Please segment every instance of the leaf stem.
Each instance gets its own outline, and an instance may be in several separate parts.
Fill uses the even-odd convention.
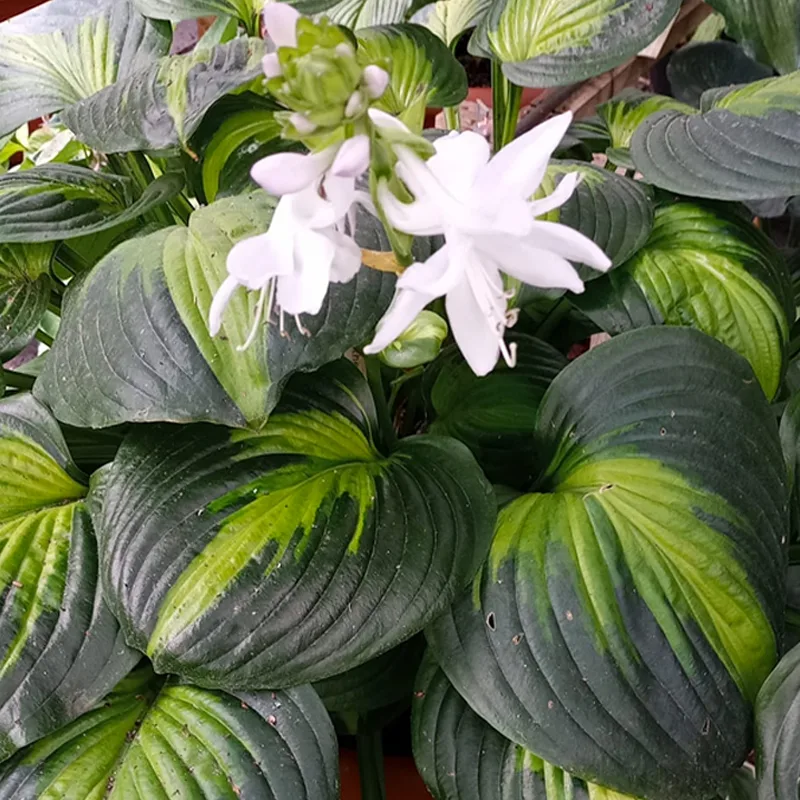
[[[381,444],[391,449],[396,441],[396,434],[393,426],[392,419],[383,382],[381,364],[378,356],[365,356],[367,378],[376,407],[380,432]]]
[[[497,152],[515,138],[522,97],[522,87],[518,86],[507,79],[502,71],[502,64],[498,61],[493,59],[491,65],[494,151]]]
[[[362,800],[386,800],[385,780],[383,760],[382,734],[381,730],[371,730],[363,729],[359,723],[359,728],[356,738]]]
[[[136,186],[140,195],[156,179],[146,155],[139,152],[131,152],[122,154],[108,154],[108,163],[115,173],[129,178]],[[169,227],[175,224],[175,220],[163,204],[150,209],[141,217],[157,224],[162,227]]]
[[[445,123],[448,130],[455,131],[460,131],[460,115],[458,106],[449,106],[444,108]]]
[[[52,347],[54,340],[51,336],[44,331],[40,329],[36,331],[36,339],[44,344],[49,347]]]
[[[7,386],[26,391],[32,390],[35,380],[35,377],[11,370],[2,369],[2,379],[0,379],[0,385],[4,383]]]
[[[562,320],[570,311],[571,305],[566,296],[562,296],[559,300],[555,302],[539,325],[534,335],[538,338],[546,341],[552,334],[555,329]]]

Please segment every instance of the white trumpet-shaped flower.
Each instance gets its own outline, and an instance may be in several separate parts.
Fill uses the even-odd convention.
[[[567,174],[552,194],[540,200],[530,200],[544,177],[550,157],[571,122],[571,114],[564,114],[540,125],[507,146],[492,158],[485,138],[471,131],[442,137],[435,142],[436,154],[426,162],[408,148],[397,145],[397,172],[416,199],[410,203],[400,202],[384,184],[377,195],[388,220],[397,229],[413,235],[445,235],[445,245],[425,262],[412,264],[398,279],[395,297],[365,353],[379,353],[407,328],[419,312],[434,299],[443,295],[454,338],[474,373],[484,375],[492,370],[501,354],[511,367],[515,362],[515,345],[506,346],[504,332],[515,323],[518,311],[507,309],[510,296],[503,283],[503,273],[531,285],[544,288],[563,288],[582,293],[584,284],[570,261],[583,263],[603,272],[612,265],[607,257],[589,238],[564,225],[535,219],[567,202],[578,183],[578,173]]]

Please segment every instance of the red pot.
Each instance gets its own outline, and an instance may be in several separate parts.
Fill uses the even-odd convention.
[[[388,757],[385,760],[385,776],[387,796],[387,800],[431,800],[431,796],[428,792],[417,771],[412,758]],[[341,800],[361,800],[361,796],[356,751],[342,750],[340,756],[341,784]]]
[[[491,87],[469,87],[468,94],[466,100],[468,102],[482,101],[487,107],[492,108],[492,91]],[[545,89],[535,88],[524,88],[522,94],[521,107],[524,108],[529,105],[538,97],[546,91]],[[426,111],[425,128],[431,128],[435,126],[435,118],[441,110],[440,108],[428,108]]]

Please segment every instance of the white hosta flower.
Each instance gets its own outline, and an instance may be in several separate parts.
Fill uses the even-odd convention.
[[[553,194],[541,200],[530,200],[544,177],[550,156],[568,128],[572,114],[565,114],[541,124],[504,148],[490,160],[489,145],[482,136],[469,132],[442,137],[435,142],[436,154],[426,162],[401,144],[395,148],[399,161],[397,172],[417,199],[411,203],[402,203],[383,185],[379,190],[379,200],[390,223],[399,230],[415,235],[444,234],[446,244],[424,263],[415,263],[399,277],[395,298],[365,353],[378,353],[390,344],[431,300],[443,295],[455,340],[473,371],[480,376],[491,372],[501,354],[511,367],[515,362],[514,344],[508,347],[503,339],[506,329],[515,323],[518,311],[508,309],[509,296],[503,284],[503,272],[532,286],[583,291],[583,283],[570,261],[581,262],[604,272],[612,265],[607,257],[589,238],[564,225],[534,219],[564,204],[579,182],[576,172],[564,177]]]

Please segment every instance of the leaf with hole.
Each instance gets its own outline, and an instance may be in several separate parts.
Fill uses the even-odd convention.
[[[800,194],[800,71],[778,78],[772,78],[739,87],[710,89],[701,96],[701,112],[664,111],[651,115],[639,125],[631,142],[631,155],[636,166],[647,181],[671,192],[698,197],[733,201],[769,199]]]
[[[0,26],[0,106],[3,110],[0,134],[10,133],[28,121],[60,110],[95,94],[169,52],[171,38],[169,27],[146,19],[135,10],[130,0],[51,0],[45,7],[28,12]]]
[[[173,672],[206,686],[264,688],[318,681],[358,666],[408,639],[443,611],[473,576],[487,553],[495,514],[493,491],[467,449],[453,439],[423,435],[404,440],[390,451],[378,451],[376,413],[365,379],[350,362],[338,361],[311,375],[295,375],[266,426],[260,432],[242,432],[206,425],[137,427],[123,445],[106,479],[100,533],[105,588],[130,641],[149,655],[158,671]]]
[[[702,94],[709,89],[748,83],[771,77],[773,73],[771,69],[750,58],[740,46],[733,42],[722,40],[692,44],[681,48],[672,55],[667,65],[667,76],[673,93],[677,99],[693,106],[699,106]]]
[[[84,497],[88,491],[83,477],[72,464],[58,425],[42,405],[27,393],[0,400],[0,588],[3,598],[0,625],[0,757],[5,760],[19,748],[58,729],[89,709],[129,671],[140,656],[125,645],[119,626],[105,604],[99,587],[97,549]]]
[[[193,213],[188,228],[172,228],[129,240],[111,252],[92,271],[68,289],[60,332],[34,391],[64,423],[79,427],[108,427],[127,422],[182,422],[205,421],[236,427],[261,427],[276,403],[284,383],[294,371],[309,371],[342,356],[348,348],[366,342],[390,301],[395,280],[392,275],[364,268],[348,284],[333,284],[319,314],[302,318],[310,335],[302,335],[293,324],[285,336],[276,323],[265,326],[263,334],[245,351],[239,351],[252,324],[257,296],[242,289],[233,296],[225,315],[220,337],[210,337],[207,320],[212,298],[227,274],[226,257],[234,243],[267,229],[274,205],[263,192],[220,200]]]
[[[48,164],[20,172],[10,173],[0,176],[0,242],[45,242],[66,240],[95,234],[133,221],[174,197],[183,188],[183,179],[175,173],[165,175],[152,182],[138,198],[134,195],[132,183],[128,178],[67,164]]]
[[[510,741],[474,712],[456,691],[428,650],[416,678],[412,712],[412,746],[417,767],[434,800],[581,800],[634,800],[628,797],[596,785],[588,785]]]
[[[90,97],[67,108],[62,115],[63,121],[84,144],[106,153],[167,149],[179,145],[184,146],[201,122],[206,111],[220,98],[252,81],[262,74],[261,63],[264,53],[264,42],[254,38],[240,38],[209,49],[200,47],[189,54],[165,57],[129,75]]]
[[[51,796],[64,800],[145,800],[179,795],[184,800],[268,798],[272,800],[337,800],[339,795],[336,735],[326,712],[312,688],[305,686],[280,692],[256,693],[212,691],[156,677],[148,665],[143,665],[122,680],[103,702],[66,727],[27,748],[0,768],[0,800],[37,800]]]
[[[369,27],[358,32],[358,59],[363,64],[386,64],[390,75],[390,84],[375,107],[397,116],[414,130],[423,130],[425,109],[429,106],[456,106],[466,97],[468,88],[466,72],[450,50],[438,37],[422,26],[410,23]]]
[[[609,70],[628,60],[653,41],[674,18],[680,8],[680,0],[559,0],[555,2],[536,0],[493,0],[470,41],[470,51],[476,55],[499,60],[506,78],[519,85],[541,88],[576,83]]]
[[[581,356],[556,377],[541,402],[534,441],[550,464],[533,492],[519,497],[501,510],[490,555],[477,579],[449,611],[425,630],[441,667],[471,707],[503,735],[579,778],[650,800],[711,796],[749,752],[753,704],[759,688],[775,664],[783,623],[784,542],[788,532],[788,491],[775,418],[747,362],[718,341],[693,329],[658,327],[623,334]]]
[[[788,272],[783,258],[771,242],[746,219],[721,209],[712,210],[689,202],[658,208],[653,231],[646,245],[628,262],[588,286],[585,294],[571,298],[572,302],[608,333],[614,334],[649,325],[689,325],[715,337],[748,359],[767,396],[772,398],[778,390],[783,372],[784,353],[789,334],[788,320],[794,309]]]

